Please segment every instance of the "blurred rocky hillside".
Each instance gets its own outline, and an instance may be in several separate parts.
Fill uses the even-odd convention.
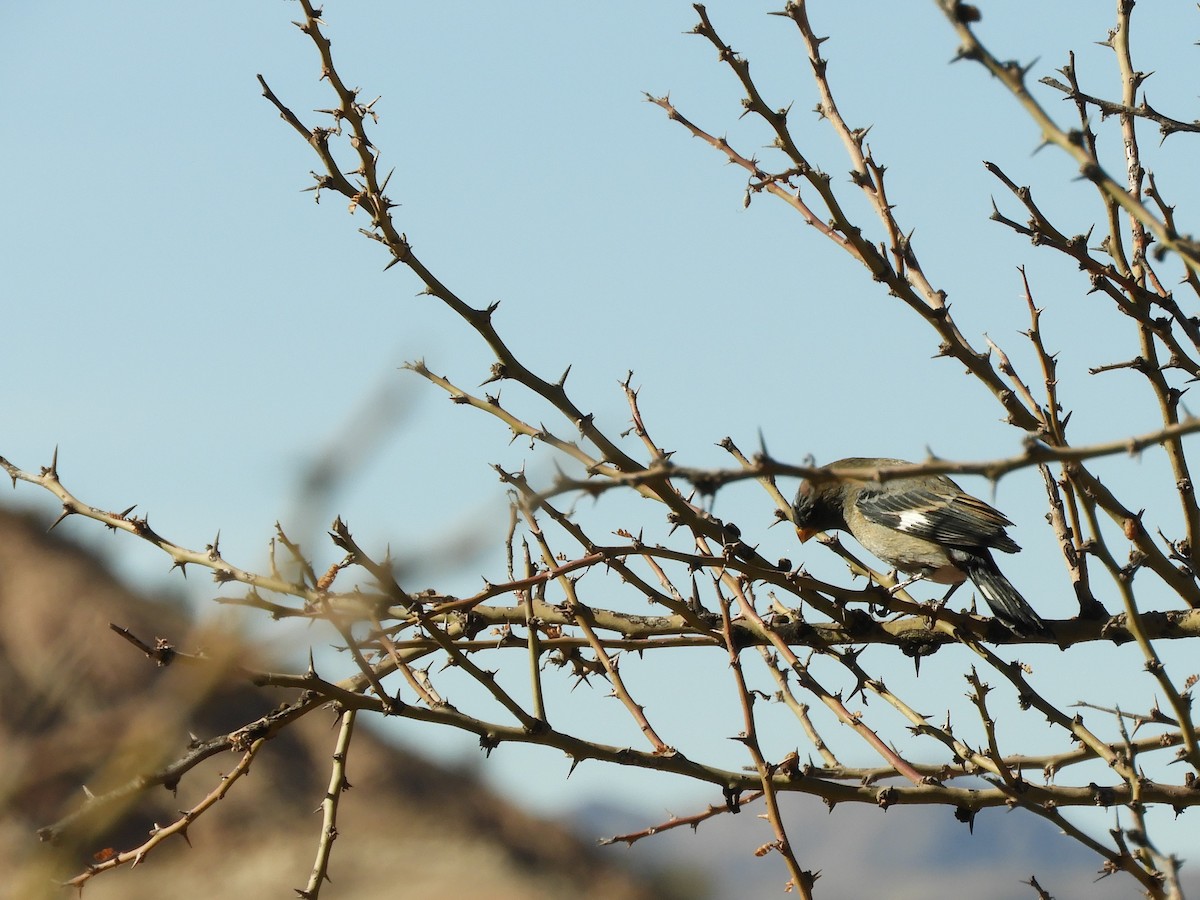
[[[0,747],[0,872],[0,897],[73,897],[75,891],[58,886],[108,847],[120,852],[142,844],[154,824],[167,825],[211,791],[239,757],[222,753],[185,775],[174,794],[162,786],[136,793],[106,814],[73,821],[55,847],[39,841],[36,832],[81,808],[88,792],[101,796],[146,770],[180,757],[192,736],[202,739],[231,731],[292,698],[288,692],[256,688],[222,669],[221,658],[248,668],[271,668],[271,662],[235,635],[196,625],[180,603],[141,597],[117,582],[96,558],[47,529],[45,519],[0,508]],[[450,770],[383,741],[367,727],[358,727],[350,750],[347,775],[352,787],[343,797],[326,898],[636,898],[696,896],[699,886],[676,887],[621,868],[622,855],[587,844],[562,824],[533,817],[486,789],[472,773]],[[288,728],[263,748],[246,777],[188,829],[188,841],[172,836],[139,865],[100,874],[83,889],[87,899],[288,897],[308,880],[321,824],[319,809],[337,733],[333,712],[321,711]],[[162,636],[184,651],[203,648],[215,662],[159,667],[108,627],[115,622],[148,642]]]

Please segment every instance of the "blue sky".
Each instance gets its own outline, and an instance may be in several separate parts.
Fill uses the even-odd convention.
[[[310,125],[331,101],[291,3],[112,4],[14,6],[0,63],[7,215],[0,217],[0,257],[6,284],[0,453],[26,469],[47,463],[56,444],[64,483],[89,504],[120,509],[136,502],[163,535],[200,548],[220,529],[226,558],[260,569],[277,519],[332,561],[319,530],[340,513],[365,545],[409,560],[414,579],[465,592],[499,569],[504,497],[490,462],[547,472],[548,461],[399,366],[415,357],[471,389],[488,377],[489,352],[400,266],[385,273],[382,248],[359,235],[342,199],[302,192],[317,161],[259,94],[256,72]],[[765,129],[739,117],[739,87],[703,39],[684,34],[696,21],[689,3],[511,3],[473,8],[457,4],[327,4],[328,31],[344,80],[381,99],[375,140],[393,177],[397,221],[427,265],[473,306],[501,300],[498,326],[520,356],[549,378],[571,365],[572,396],[612,432],[629,417],[618,383],[632,370],[650,431],[685,464],[727,465],[715,443],[727,434],[751,451],[761,429],[773,454],[796,462],[858,454],[987,458],[1018,452],[1021,435],[998,422],[999,408],[970,379],[949,377],[933,334],[782,204],[760,197],[743,210],[744,176],[642,99],[641,91],[670,95],[683,114],[749,153],[765,151]],[[985,329],[1028,372],[1032,358],[1018,333],[1028,325],[1016,266],[1027,266],[1048,344],[1062,352],[1062,384],[1079,444],[1155,428],[1148,392],[1130,372],[1088,377],[1086,367],[1132,356],[1126,332],[1073,268],[987,220],[992,195],[1014,219],[1024,217],[980,162],[994,160],[1072,234],[1096,221],[1093,192],[1054,149],[1035,154],[1036,130],[978,66],[949,65],[956,39],[933,5],[871,2],[813,7],[841,109],[853,125],[873,125],[870,142],[932,282],[948,291],[959,326],[980,347]],[[795,105],[798,136],[857,208],[836,137],[808,111],[817,102],[800,39],[789,21],[765,15],[774,4],[710,2],[712,20],[742,53],[774,106]],[[979,35],[1001,58],[1038,59],[1033,75],[1053,74],[1073,48],[1085,83],[1106,97],[1117,93],[1111,52],[1096,45],[1112,22],[1110,6],[1022,2],[986,9]],[[713,799],[694,786],[585,766],[569,782],[520,778],[552,753],[504,748],[484,768],[538,808],[555,809],[600,792],[686,810]],[[1004,565],[1047,617],[1070,616],[1074,603],[1046,527],[1036,474],[1006,478],[995,496],[1027,551]],[[1195,15],[1138,6],[1134,39],[1153,104],[1194,119]],[[729,757],[735,718],[713,735],[704,698],[678,696],[649,668],[645,688],[679,742]],[[163,582],[168,561],[149,547],[80,521],[63,526],[149,589]],[[1160,147],[1147,128],[1142,149],[1189,232],[1197,197],[1184,137]],[[755,530],[769,554],[798,556],[761,494],[746,486],[719,497],[717,512]],[[1099,466],[1172,525],[1160,456]],[[306,467],[329,450],[352,464],[331,497],[307,498],[300,488]],[[960,703],[964,658],[942,653],[911,691],[954,681],[934,705]],[[1148,708],[1153,683],[1111,683],[1098,671],[1088,698]],[[401,728],[401,737],[452,756],[473,755],[472,739]],[[436,548],[465,529],[486,549],[447,572]],[[1105,666],[1105,649],[1075,650],[1059,681],[1069,702],[1080,668]],[[607,528],[633,525],[646,506],[611,504]],[[0,501],[55,509],[49,498],[26,486]],[[803,557],[815,574],[846,578],[816,547]],[[384,431],[368,448],[348,424],[365,415]],[[532,419],[549,416],[507,386],[503,398]],[[282,649],[316,640],[296,629],[268,633]],[[185,587],[198,602],[218,593],[196,572]],[[1064,123],[1074,114],[1051,90],[1037,91]],[[1103,125],[1112,170],[1122,165],[1112,122]],[[797,742],[780,717],[779,748]],[[582,693],[561,692],[565,717]],[[1030,654],[1053,672],[1055,651]]]

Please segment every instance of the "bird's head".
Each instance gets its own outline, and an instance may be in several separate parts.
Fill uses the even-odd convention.
[[[843,510],[843,499],[844,483],[830,480],[812,481],[806,479],[800,483],[793,505],[794,521],[800,541],[805,542],[817,533],[822,531],[847,528]]]

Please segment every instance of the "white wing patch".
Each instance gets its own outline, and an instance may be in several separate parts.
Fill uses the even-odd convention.
[[[899,521],[896,526],[897,530],[908,532],[928,531],[931,526],[930,520],[924,512],[919,510],[906,510],[898,514]]]

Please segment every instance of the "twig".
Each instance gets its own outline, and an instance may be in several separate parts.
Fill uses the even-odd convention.
[[[90,865],[86,870],[63,884],[80,890],[87,881],[99,874],[129,863],[135,866],[142,862],[150,852],[169,837],[177,834],[187,839],[187,830],[197,818],[226,795],[236,781],[248,772],[251,763],[265,742],[266,738],[258,738],[246,749],[241,759],[229,773],[221,776],[220,783],[198,804],[185,812],[174,822],[164,827],[155,826],[149,839],[137,848],[117,854],[101,862]]]
[[[739,653],[732,632],[729,600],[721,593],[719,584],[714,583],[720,605],[723,631],[736,690],[743,713],[744,729],[738,740],[744,745],[750,755],[760,779],[767,810],[767,817],[777,838],[770,848],[783,856],[791,876],[791,885],[800,897],[811,900],[816,873],[801,869],[783,822],[773,781],[776,766],[767,764],[758,741],[753,696],[748,690],[742,670]],[[757,855],[763,855],[764,849],[760,849]]]
[[[322,826],[313,868],[306,886],[303,890],[297,890],[297,894],[306,900],[317,900],[324,882],[328,880],[328,868],[333,844],[339,835],[337,825],[337,815],[341,794],[351,787],[345,773],[348,750],[352,738],[357,710],[348,709],[340,711],[341,721],[336,747],[333,756],[329,784],[321,805],[322,813]]]
[[[666,821],[653,825],[639,831],[616,835],[598,840],[599,845],[605,846],[620,843],[631,845],[643,839],[683,826],[691,827],[694,831],[705,821],[719,815],[736,812],[764,797],[764,792],[759,790],[744,793],[719,805],[709,805],[705,811],[689,816],[678,817],[672,816]]]

